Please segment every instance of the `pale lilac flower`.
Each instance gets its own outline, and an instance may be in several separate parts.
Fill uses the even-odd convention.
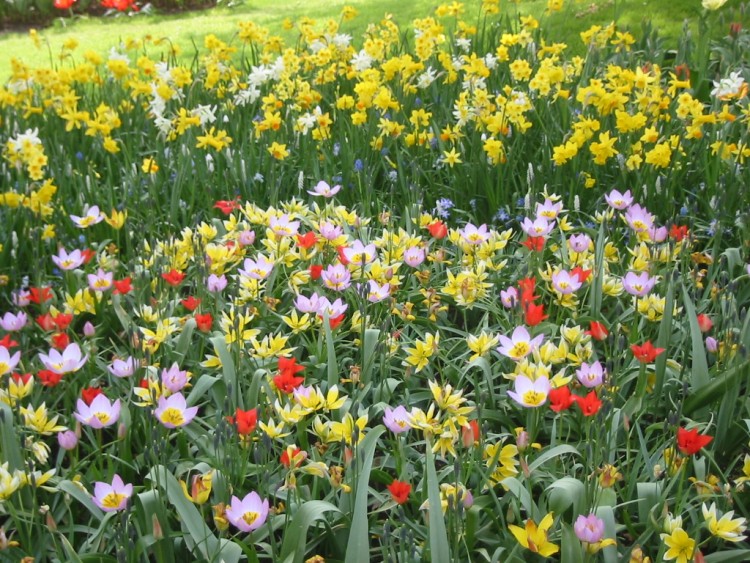
[[[93,428],[98,429],[110,426],[116,423],[120,416],[121,406],[119,398],[113,404],[103,393],[96,396],[91,403],[91,405],[87,405],[82,399],[78,399],[77,404],[77,410],[73,413],[75,418],[83,424]]]
[[[539,347],[544,339],[544,335],[541,334],[532,339],[527,329],[522,326],[517,326],[513,332],[510,338],[503,335],[498,336],[500,345],[497,349],[499,353],[516,361],[520,361],[530,353]]]
[[[564,270],[560,270],[552,274],[551,279],[553,288],[559,293],[564,295],[566,294],[570,294],[578,290],[582,285],[577,274],[572,275],[568,272]]]
[[[0,345],[0,376],[7,374],[12,372],[20,361],[21,353],[22,352],[18,351],[11,356],[8,349]]]
[[[101,222],[104,218],[104,214],[101,213],[98,206],[95,205],[90,207],[85,206],[83,216],[69,215],[70,218],[78,228],[83,229]]]
[[[21,311],[17,315],[7,311],[0,319],[0,327],[9,332],[19,331],[24,328],[27,322],[27,316],[25,312]]]
[[[656,282],[656,277],[650,277],[647,272],[637,273],[630,271],[622,279],[624,289],[630,294],[636,296],[641,297],[649,293],[653,288]]]
[[[20,307],[24,307],[28,306],[31,302],[31,292],[25,289],[20,289],[17,291],[12,292],[12,302],[15,306]]]
[[[389,297],[390,293],[390,284],[386,283],[382,285],[378,284],[375,280],[368,280],[367,298],[369,302],[375,303],[379,302]]]
[[[175,428],[184,426],[190,423],[196,415],[198,411],[198,407],[187,407],[186,398],[179,392],[166,397],[162,395],[159,399],[157,408],[154,411],[154,416],[167,428]]]
[[[247,246],[252,245],[255,241],[256,236],[254,230],[244,230],[239,234],[238,239],[238,243],[242,246]]]
[[[75,432],[71,430],[67,430],[58,432],[57,436],[58,444],[64,449],[69,451],[73,449],[77,446],[78,442],[78,438]]]
[[[296,309],[301,313],[313,313],[318,314],[321,297],[317,293],[313,293],[309,298],[301,294],[297,295],[294,302]]]
[[[469,244],[476,245],[482,244],[489,239],[490,235],[486,224],[482,224],[481,226],[477,227],[471,223],[467,223],[464,228],[459,230],[459,233],[463,240]]]
[[[515,401],[522,406],[531,408],[540,406],[545,403],[551,387],[549,378],[542,376],[533,381],[524,375],[518,375],[514,382],[514,391],[507,391],[508,395]]]
[[[563,205],[561,201],[556,203],[548,198],[542,203],[536,203],[536,213],[538,218],[542,217],[549,221],[550,220],[555,220],[559,214],[563,209]]]
[[[228,282],[226,276],[223,274],[219,276],[215,274],[210,274],[207,280],[207,287],[208,291],[215,293],[219,293],[225,289]]]
[[[584,233],[580,234],[572,235],[568,240],[569,245],[572,250],[578,253],[584,252],[588,250],[592,240],[587,234]]]
[[[343,233],[343,228],[340,226],[328,221],[322,221],[319,226],[319,231],[322,237],[328,241],[332,241],[340,237]]]
[[[127,503],[133,492],[133,485],[124,483],[121,477],[116,473],[111,484],[103,482],[96,482],[94,486],[94,491],[93,502],[101,509],[106,512],[114,512],[126,509]]]
[[[326,181],[320,180],[312,190],[307,190],[307,193],[314,196],[322,196],[326,198],[330,198],[337,194],[340,190],[342,186],[340,185],[334,185],[332,188]]]
[[[592,513],[587,516],[579,515],[574,525],[574,531],[577,537],[580,541],[592,544],[600,542],[605,532],[605,522]]]
[[[81,250],[77,249],[74,250],[69,253],[62,247],[60,247],[56,256],[54,254],[51,258],[55,265],[62,270],[68,271],[80,267],[84,262],[85,258]]]
[[[39,359],[47,369],[61,375],[77,371],[87,362],[88,355],[83,356],[80,348],[77,343],[70,343],[61,354],[57,349],[51,349],[48,355],[40,353]]]
[[[385,407],[383,420],[384,425],[395,434],[406,432],[410,429],[409,420],[409,413],[402,404],[393,409],[388,406]]]
[[[521,224],[521,228],[529,237],[538,237],[547,236],[552,231],[555,226],[555,221],[549,221],[543,217],[538,217],[532,221],[526,216]]]
[[[718,344],[717,340],[713,337],[708,336],[710,337],[706,337],[705,342],[706,348],[708,352],[712,353],[716,353],[718,350]]]
[[[118,359],[114,359],[112,363],[108,368],[109,372],[116,377],[121,378],[129,377],[133,375],[136,367],[135,360],[133,357],[128,357],[124,360]]]
[[[271,217],[269,223],[270,228],[273,233],[278,236],[294,236],[298,231],[300,223],[299,221],[292,221],[288,214],[284,214],[279,217]]]
[[[405,250],[403,257],[405,263],[411,267],[416,268],[424,262],[425,258],[425,251],[423,248],[416,246],[412,246]]]
[[[87,276],[89,287],[92,291],[103,292],[109,290],[113,285],[113,272],[106,272],[100,268],[96,274],[88,274]]]
[[[658,243],[662,242],[667,239],[668,232],[667,228],[663,226],[661,227],[652,226],[648,231],[651,241]]]
[[[243,268],[237,271],[243,276],[258,280],[266,279],[270,274],[274,266],[274,262],[265,257],[263,254],[259,254],[257,260],[253,260],[249,258],[244,259]]]
[[[626,209],[634,202],[630,190],[628,190],[623,194],[616,190],[612,190],[609,194],[605,195],[605,200],[609,206],[615,209],[620,210]]]
[[[264,524],[267,518],[269,510],[269,502],[267,499],[261,500],[260,496],[255,492],[250,492],[241,501],[237,496],[232,496],[231,503],[226,509],[226,515],[229,522],[243,532],[250,532],[258,528]]]
[[[350,246],[344,248],[342,252],[347,261],[353,265],[358,266],[363,266],[372,262],[376,256],[376,247],[372,243],[365,245],[359,240],[354,240]]]
[[[341,264],[331,264],[326,269],[321,272],[321,278],[325,286],[330,289],[337,291],[342,291],[346,289],[350,286],[351,274],[345,266]]]
[[[321,316],[327,315],[329,319],[335,318],[343,314],[349,306],[339,298],[332,302],[331,302],[325,297],[321,297],[319,303],[317,314]]]
[[[85,322],[83,328],[83,332],[84,336],[88,338],[92,338],[96,334],[96,330],[94,325],[89,321]]]
[[[515,287],[511,286],[505,290],[501,290],[500,295],[502,305],[506,308],[513,308],[518,302],[518,292]]]
[[[636,204],[629,207],[625,213],[624,218],[626,222],[634,231],[639,232],[649,231],[654,225],[654,217],[647,209]]]
[[[606,374],[606,370],[599,361],[591,364],[583,362],[580,368],[576,370],[576,374],[579,381],[584,387],[593,388],[602,385]]]
[[[186,386],[189,381],[187,371],[180,370],[179,365],[175,362],[167,369],[162,370],[161,381],[164,386],[172,393],[176,393],[182,390]]]

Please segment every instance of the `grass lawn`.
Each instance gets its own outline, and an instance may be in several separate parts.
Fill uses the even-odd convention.
[[[406,28],[413,19],[433,13],[436,3],[420,0],[405,3],[397,0],[351,0],[279,2],[275,0],[256,0],[231,7],[218,7],[207,11],[165,15],[143,15],[91,19],[83,17],[73,20],[60,18],[54,26],[41,31],[42,38],[49,43],[49,49],[34,49],[27,33],[7,33],[0,36],[0,50],[11,55],[0,59],[0,77],[7,77],[11,69],[11,59],[16,58],[33,67],[60,64],[59,54],[64,43],[74,37],[79,43],[77,54],[92,49],[103,53],[118,42],[145,36],[166,37],[183,48],[182,56],[189,61],[194,55],[193,43],[200,47],[204,36],[210,32],[227,41],[236,31],[238,22],[251,20],[290,42],[296,40],[297,30],[284,30],[283,24],[286,19],[297,21],[304,16],[316,19],[338,18],[343,6],[352,5],[359,11],[359,17],[343,25],[342,30],[358,40],[369,22],[377,21],[386,14],[392,14],[397,22]],[[501,4],[505,14],[512,19],[518,14],[531,14],[541,20],[544,28],[550,30],[554,40],[567,42],[575,51],[584,48],[577,34],[593,25],[602,25],[614,20],[631,29],[638,38],[641,34],[641,22],[647,17],[664,37],[674,44],[686,20],[693,30],[702,11],[699,0],[694,0],[675,3],[670,0],[618,0],[566,1],[562,11],[551,14],[546,12],[547,0],[530,0],[513,4],[507,1]],[[748,25],[747,9],[744,16],[740,13],[740,0],[731,0],[718,14],[712,14],[712,35],[724,36],[729,21],[739,20]],[[468,13],[476,12],[478,1],[465,2]]]

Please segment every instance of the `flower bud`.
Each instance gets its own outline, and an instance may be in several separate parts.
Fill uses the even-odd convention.
[[[57,436],[59,445],[64,449],[69,451],[77,447],[78,441],[78,437],[75,432],[70,430],[66,430],[58,433]]]
[[[89,321],[88,321],[84,324],[83,329],[83,334],[88,338],[90,338],[94,336],[96,331],[94,325]]]

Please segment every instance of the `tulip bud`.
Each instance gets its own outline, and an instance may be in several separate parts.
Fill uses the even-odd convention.
[[[75,432],[69,430],[58,432],[57,437],[59,445],[64,449],[69,451],[77,447],[78,442],[78,438]]]
[[[89,321],[88,321],[84,324],[83,329],[83,334],[88,338],[90,338],[94,336],[96,331],[94,325]]]

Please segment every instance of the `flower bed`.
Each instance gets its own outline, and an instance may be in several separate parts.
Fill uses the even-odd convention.
[[[342,27],[356,12],[346,7],[339,22],[299,21],[299,42],[292,48],[253,23],[241,23],[234,44],[208,35],[192,68],[174,63],[175,46],[157,38],[113,47],[106,59],[65,46],[71,64],[52,70],[17,67],[0,95],[3,129],[0,259],[5,304],[0,321],[0,462],[0,546],[12,558],[155,560],[389,561],[666,560],[741,560],[748,555],[744,482],[750,478],[747,415],[748,280],[746,34],[737,28],[720,44],[699,43],[665,66],[663,51],[648,60],[635,37],[613,25],[584,33],[587,55],[571,58],[526,15],[506,26],[489,0],[476,17],[455,2],[414,23],[415,36],[405,44],[393,18],[372,24],[358,48]],[[716,77],[708,70],[718,48],[723,54]]]

